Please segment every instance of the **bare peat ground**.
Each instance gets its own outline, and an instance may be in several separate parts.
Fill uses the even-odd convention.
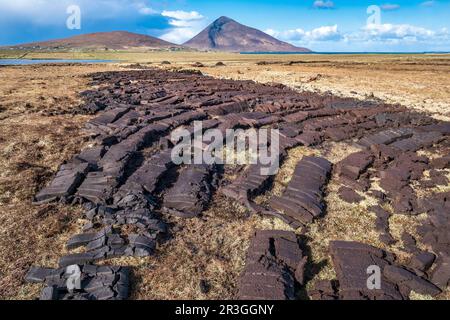
[[[2,216],[2,259],[2,298],[32,298],[37,296],[41,286],[24,284],[23,277],[31,264],[35,265],[57,267],[58,258],[65,252],[64,246],[69,237],[80,231],[82,210],[77,207],[54,205],[31,206],[30,202],[33,195],[48,183],[62,161],[67,160],[89,145],[80,128],[92,117],[70,114],[80,103],[77,93],[87,88],[88,79],[79,77],[93,71],[100,71],[118,67],[104,66],[83,66],[79,67],[46,67],[4,68],[0,70],[7,81],[2,81],[2,85],[7,83],[1,103],[2,109],[2,169],[1,192]],[[254,215],[249,218],[247,210],[239,205],[220,198],[214,198],[208,209],[198,218],[188,220],[173,218],[178,227],[171,240],[163,244],[156,256],[141,258],[116,258],[108,264],[135,266],[131,298],[158,299],[203,298],[233,298],[237,292],[237,278],[243,269],[248,245],[254,229],[290,229],[278,219],[264,218]],[[366,208],[377,200],[368,198],[359,204],[347,204],[337,197],[338,183],[332,180],[328,187],[326,201],[328,205],[326,216],[311,225],[307,234],[314,264],[323,266],[313,279],[331,279],[335,277],[328,253],[328,240],[355,240],[391,250],[406,261],[410,254],[405,252],[402,241],[387,246],[378,240],[379,233],[374,228],[375,218]],[[257,202],[264,202],[272,193],[278,195],[289,180],[296,164],[302,155],[320,155],[335,163],[359,149],[352,144],[341,142],[326,142],[320,148],[300,147],[291,150],[272,190],[260,197]],[[396,215],[391,218],[390,227],[393,237],[400,241],[405,229],[417,237],[414,223],[422,218]],[[200,280],[206,280],[210,289],[207,293],[202,293]],[[45,97],[54,96],[53,100],[40,102]],[[66,112],[46,113],[61,108]],[[448,186],[433,191],[448,191]],[[33,81],[29,81],[30,74],[35,75]],[[448,298],[448,294],[439,297]]]

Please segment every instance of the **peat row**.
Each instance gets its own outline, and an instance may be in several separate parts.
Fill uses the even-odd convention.
[[[158,244],[167,239],[171,229],[166,218],[169,214],[191,219],[201,215],[213,196],[224,196],[240,203],[255,213],[280,217],[294,229],[303,228],[326,213],[325,192],[330,176],[337,177],[342,185],[339,194],[345,201],[360,202],[364,193],[375,195],[392,206],[396,214],[429,213],[429,222],[423,226],[424,242],[429,244],[429,252],[421,252],[413,243],[410,248],[417,254],[410,267],[396,266],[393,256],[378,249],[359,244],[336,243],[331,245],[330,251],[338,277],[335,282],[321,283],[309,296],[316,298],[407,298],[407,288],[435,295],[445,289],[449,279],[449,195],[432,193],[429,197],[419,198],[410,185],[418,181],[429,188],[437,184],[448,184],[442,170],[449,167],[449,158],[430,159],[417,152],[449,150],[450,124],[441,122],[403,107],[308,93],[299,93],[281,85],[264,85],[249,81],[222,80],[196,74],[149,69],[145,70],[94,74],[92,84],[96,89],[81,93],[86,102],[80,112],[97,114],[86,125],[86,129],[92,136],[92,146],[61,165],[51,183],[34,197],[37,204],[54,201],[84,205],[87,222],[82,234],[74,235],[67,244],[67,250],[79,250],[60,259],[60,269],[31,268],[26,280],[46,283],[41,299],[127,299],[129,291],[129,268],[94,266],[96,262],[109,258],[125,256],[149,256],[158,251]],[[256,205],[254,198],[272,187],[273,176],[262,175],[260,165],[237,166],[219,165],[175,165],[170,158],[176,143],[171,133],[184,128],[193,136],[196,129],[192,123],[202,120],[203,129],[216,128],[226,136],[226,129],[272,128],[280,131],[280,163],[285,160],[289,149],[299,146],[318,148],[325,141],[356,143],[364,150],[351,155],[334,166],[325,158],[307,157],[299,159],[292,178],[280,197],[272,197],[266,206]],[[294,232],[257,231],[248,252],[247,264],[240,280],[238,297],[248,299],[298,299],[298,289],[304,287],[304,272],[307,256]],[[390,285],[389,290],[373,294],[355,285],[342,270],[354,270],[356,274],[365,274],[368,261],[378,263]],[[372,208],[378,217],[377,227],[383,230],[384,241],[390,241],[388,220],[390,213],[380,206]],[[75,288],[66,285],[76,277],[67,270],[76,270],[80,280]],[[238,175],[232,182],[224,178],[223,172]],[[425,170],[431,170],[429,179],[422,179]],[[371,188],[376,180],[383,191]],[[430,268],[434,270],[434,276],[427,272]],[[436,259],[437,266],[431,266]]]

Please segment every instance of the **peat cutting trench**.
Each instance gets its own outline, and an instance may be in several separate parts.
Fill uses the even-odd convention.
[[[91,221],[84,226],[82,234],[75,235],[67,242],[67,249],[77,251],[60,258],[60,269],[32,267],[26,277],[27,281],[45,283],[40,299],[128,299],[130,292],[130,267],[95,265],[102,260],[125,256],[146,256],[158,254],[159,243],[170,241],[170,234],[177,231],[166,217],[173,215],[192,220],[201,215],[214,197],[224,197],[245,206],[250,213],[277,217],[299,232],[276,230],[256,230],[247,254],[246,264],[238,282],[236,299],[408,299],[411,291],[425,295],[435,296],[448,289],[450,274],[450,192],[434,192],[424,195],[417,193],[413,187],[418,184],[424,188],[449,184],[445,174],[450,165],[450,123],[440,121],[401,106],[294,91],[282,85],[264,85],[253,82],[216,79],[192,72],[170,72],[157,69],[93,74],[93,89],[82,93],[85,103],[80,111],[97,115],[85,125],[92,138],[92,146],[61,165],[52,182],[35,196],[35,203],[58,201],[68,204],[82,204],[85,209],[84,218]],[[298,158],[292,177],[280,195],[271,197],[266,203],[256,203],[255,198],[273,187],[273,176],[262,176],[260,165],[175,165],[171,159],[171,152],[176,142],[171,139],[171,131],[184,127],[194,134],[193,122],[202,120],[204,130],[214,128],[224,133],[232,128],[274,128],[280,131],[280,162],[285,161],[288,150],[300,146],[316,149],[327,141],[352,143],[361,149],[334,164],[322,157],[306,156]],[[394,254],[363,243],[346,241],[331,241],[329,251],[337,278],[331,281],[319,281],[305,294],[306,283],[310,280],[306,275],[310,253],[301,236],[313,221],[327,215],[327,185],[331,179],[340,184],[339,197],[349,203],[359,203],[366,194],[378,199],[380,204],[369,208],[377,216],[376,227],[380,232],[380,241],[388,244],[393,241],[389,228],[389,219],[392,214],[407,215],[428,214],[418,231],[427,250],[418,247],[414,238],[406,232],[402,239],[413,256],[408,263],[400,263]],[[377,277],[376,267],[380,272],[381,286],[367,284],[372,271]],[[442,155],[437,157],[426,157],[427,152]],[[386,210],[388,204],[394,212]]]

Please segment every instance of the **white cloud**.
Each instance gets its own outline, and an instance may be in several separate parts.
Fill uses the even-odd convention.
[[[169,24],[174,27],[174,28],[160,37],[161,39],[178,44],[182,44],[193,37],[201,31],[205,26],[205,19],[199,12],[195,11],[188,12],[179,10],[175,11],[163,11],[161,15],[172,19],[169,20]]]
[[[22,19],[33,23],[38,26],[44,26],[59,25],[67,19],[66,8],[72,5],[78,5],[84,18],[88,17],[92,20],[100,20],[108,18],[114,18],[140,14],[145,15],[156,14],[158,13],[146,5],[146,1],[142,0],[98,0],[94,1],[90,0],[15,0],[11,1],[7,0],[0,0],[0,11],[2,15],[2,19],[12,19],[16,21]]]
[[[307,37],[314,41],[322,41],[337,40],[341,38],[341,35],[336,24],[333,26],[324,26],[314,29],[308,33],[307,31]]]
[[[430,7],[435,6],[433,5],[437,2],[433,0],[430,1],[426,1],[421,3],[422,6],[426,7]]]
[[[56,30],[65,30],[67,15],[66,10],[69,5],[80,5],[83,22],[90,22],[83,25],[83,31],[95,31],[98,26],[102,26],[104,22],[109,23],[109,27],[118,25],[126,31],[128,26],[136,27],[135,21],[140,21],[143,30],[148,30],[149,34],[163,34],[161,38],[176,43],[182,43],[194,36],[206,26],[208,20],[198,11],[183,11],[179,10],[158,12],[153,9],[150,0],[4,0],[0,0],[0,29],[4,31],[0,36],[0,40],[7,44],[12,43],[23,36],[23,25],[32,27],[36,34],[42,31],[42,38],[46,37],[49,30],[49,37],[55,35],[65,36],[67,34]],[[450,47],[450,38],[449,29],[436,27],[432,29],[406,24],[383,24],[381,25],[369,25],[358,30],[348,31],[340,30],[337,25],[325,26],[310,30],[299,29],[284,30],[267,30],[266,32],[274,36],[297,45],[307,46],[313,49],[322,48],[333,50],[337,48],[343,48],[351,50],[359,50],[366,48],[387,49],[396,47],[398,51],[404,48],[422,48],[426,50],[437,50],[448,51]],[[320,9],[331,9],[335,7],[334,2],[330,0],[310,0],[314,7]],[[432,0],[422,0],[421,7],[428,7],[437,6],[440,1]],[[384,0],[384,11],[392,7],[396,0]],[[142,20],[152,22],[149,28]]]
[[[157,14],[158,12],[149,7],[143,7],[139,9],[139,13],[143,15],[150,15]]]
[[[200,20],[204,18],[201,14],[196,11],[187,12],[185,11],[178,10],[176,11],[164,11],[160,14],[163,16],[176,19],[176,20],[189,21]]]
[[[342,32],[337,25],[329,26],[324,26],[307,31],[299,28],[281,31],[269,29],[264,32],[275,37],[299,46],[304,46],[314,50],[323,51],[341,50],[346,51],[392,51],[412,51],[421,50],[425,51],[436,50],[448,50],[450,43],[450,34],[449,29],[443,28],[436,30],[432,30],[417,26],[405,24],[386,24],[374,25],[368,25],[356,31]]]
[[[423,40],[432,39],[436,35],[436,31],[429,30],[424,28],[406,24],[397,25],[391,24],[370,24],[363,28],[363,33],[371,39],[386,40],[393,40],[395,39],[400,40],[404,39],[411,40]]]
[[[66,10],[69,5],[76,5],[80,6],[82,17],[82,22],[89,21],[94,32],[96,25],[101,25],[102,21],[107,21],[111,24],[112,21],[118,21],[118,25],[126,25],[130,21],[130,25],[134,26],[133,21],[140,21],[143,26],[141,30],[149,30],[142,21],[148,19],[151,25],[152,18],[160,18],[154,20],[155,28],[150,32],[155,32],[155,30],[160,30],[164,33],[161,38],[171,42],[180,43],[184,42],[189,39],[201,30],[205,25],[205,19],[198,11],[183,11],[179,10],[158,12],[151,7],[151,2],[147,0],[35,0],[0,0],[0,27],[13,25],[19,21],[29,24],[37,28],[52,28],[52,30],[58,30],[55,28],[65,29],[67,15]]]
[[[338,25],[331,26],[324,26],[313,29],[309,31],[306,31],[301,28],[282,31],[278,31],[271,29],[266,30],[265,32],[270,35],[280,39],[281,40],[299,42],[297,41],[301,41],[305,43],[309,42],[320,41],[332,41],[341,40],[342,36],[338,29]]]
[[[396,4],[391,4],[387,3],[389,4],[384,4],[380,6],[383,11],[392,11],[396,10],[400,8],[400,5]]]
[[[317,0],[313,2],[313,7],[319,9],[330,9],[334,8],[334,2],[330,0],[322,1],[324,0]]]
[[[176,28],[161,36],[159,37],[162,39],[169,42],[177,44],[181,44],[187,41],[195,36],[200,31],[196,31],[192,28]]]
[[[439,30],[432,30],[417,26],[406,24],[379,24],[371,24],[362,28],[358,31],[347,33],[343,35],[343,42],[354,47],[360,47],[377,48],[377,50],[388,51],[392,49],[399,51],[433,51],[431,50],[443,51],[448,50],[450,43],[450,34],[446,28],[442,28]]]

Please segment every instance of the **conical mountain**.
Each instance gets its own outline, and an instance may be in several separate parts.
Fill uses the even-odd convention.
[[[235,52],[310,52],[309,49],[294,46],[290,44],[279,40],[257,29],[243,25],[228,17],[222,16],[211,24],[196,36],[183,44],[185,46],[201,50],[228,51]]]

